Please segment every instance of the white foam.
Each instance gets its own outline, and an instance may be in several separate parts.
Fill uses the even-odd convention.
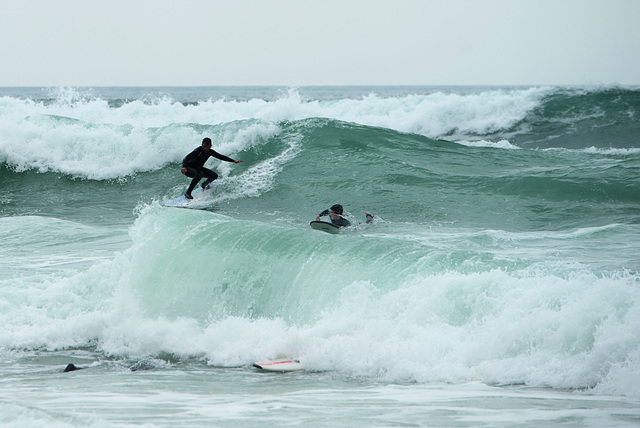
[[[483,140],[473,141],[468,141],[462,140],[464,141],[455,141],[460,144],[471,147],[484,147],[506,149],[519,149],[519,147],[513,145],[507,140],[502,140],[495,142]]]
[[[110,107],[107,101],[68,90],[60,92],[53,104],[7,97],[0,98],[0,159],[19,171],[36,169],[42,172],[53,171],[96,180],[120,178],[140,172],[157,170],[168,163],[178,162],[207,134],[214,139],[214,148],[225,154],[232,154],[250,148],[278,132],[278,122],[317,117],[334,119],[434,137],[456,133],[484,134],[510,128],[538,105],[549,89],[532,88],[523,90],[495,90],[465,95],[439,93],[382,98],[372,94],[363,98],[322,101],[303,100],[298,91],[292,89],[280,98],[272,102],[256,99],[243,102],[222,100],[204,101],[194,105],[184,105],[165,97],[149,101],[133,100],[117,108]],[[237,121],[251,121],[240,127],[229,125]]]
[[[636,155],[640,153],[640,148],[599,148],[591,147],[583,150],[584,152],[593,154],[616,155],[621,156]]]
[[[214,366],[240,366],[282,354],[301,359],[309,370],[328,370],[343,376],[363,376],[395,381],[463,383],[473,381],[502,384],[516,383],[557,388],[586,388],[598,385],[605,393],[637,397],[636,383],[624,379],[637,379],[640,344],[640,295],[637,272],[595,273],[579,266],[569,269],[550,265],[546,270],[535,264],[517,271],[507,270],[424,272],[424,261],[419,256],[413,265],[391,263],[335,264],[327,271],[325,252],[335,244],[310,231],[253,229],[250,223],[203,211],[175,210],[153,206],[142,208],[141,217],[131,231],[132,247],[83,271],[2,280],[0,349],[63,349],[95,344],[99,352],[118,357],[138,358],[170,353],[182,358],[202,358]],[[277,266],[283,255],[272,255],[265,242],[274,239],[292,244],[288,270]],[[363,268],[376,272],[374,281],[348,279],[364,276]],[[357,245],[362,238],[344,236],[342,246]],[[250,252],[244,241],[254,242]]]

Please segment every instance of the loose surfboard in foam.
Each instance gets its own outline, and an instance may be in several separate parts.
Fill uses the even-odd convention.
[[[254,363],[253,366],[257,368],[265,371],[278,372],[289,372],[303,370],[304,366],[300,362],[299,360],[284,358],[286,359],[268,360]]]

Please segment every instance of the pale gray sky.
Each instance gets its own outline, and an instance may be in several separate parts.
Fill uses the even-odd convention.
[[[476,85],[509,84],[640,84],[640,0],[254,0],[55,0],[3,0],[0,16],[0,86],[66,86],[259,85]]]

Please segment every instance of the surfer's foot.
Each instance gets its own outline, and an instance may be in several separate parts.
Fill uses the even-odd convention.
[[[186,199],[193,199],[193,196],[189,193],[187,193],[184,195]]]
[[[203,191],[206,190],[210,189],[210,184],[207,182],[206,182],[202,184],[202,187]]]

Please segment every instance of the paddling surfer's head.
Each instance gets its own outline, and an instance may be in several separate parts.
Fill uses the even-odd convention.
[[[343,214],[343,207],[339,204],[335,204],[329,209],[336,214]]]
[[[329,213],[331,218],[336,220],[342,217],[343,211],[343,207],[339,204],[335,204],[330,208],[330,212]]]

